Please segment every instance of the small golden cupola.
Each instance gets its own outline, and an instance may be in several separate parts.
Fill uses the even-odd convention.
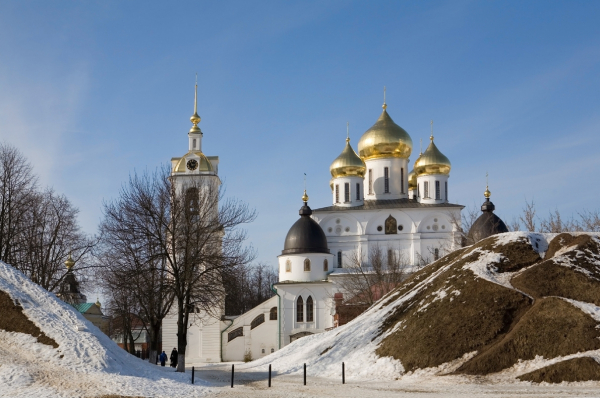
[[[366,171],[366,166],[364,162],[356,153],[350,144],[349,131],[349,124],[347,124],[347,133],[346,144],[342,152],[332,163],[330,167],[330,172],[332,177],[330,181],[330,186],[332,190],[333,205],[348,207],[363,205],[363,183]]]
[[[414,170],[417,176],[428,175],[444,175],[449,176],[451,168],[451,163],[447,157],[441,153],[435,144],[433,134],[430,137],[430,144],[422,155],[415,161]]]
[[[350,145],[350,140],[349,136],[346,140],[346,144],[342,152],[332,163],[330,167],[330,172],[333,178],[356,176],[363,178],[366,171],[365,163],[356,153]]]
[[[414,170],[414,169],[410,171],[408,177],[408,187],[409,191],[412,191],[417,189],[417,176]]]
[[[387,105],[384,100],[382,113],[374,125],[365,132],[360,139],[358,145],[359,156],[365,161],[372,159],[396,157],[406,159],[410,157],[413,144],[410,135],[401,127],[394,122],[387,112]]]

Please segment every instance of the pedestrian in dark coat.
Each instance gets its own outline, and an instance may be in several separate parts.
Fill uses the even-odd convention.
[[[177,367],[178,359],[178,352],[176,348],[174,348],[171,353],[170,356],[170,366],[175,368]]]
[[[161,366],[163,366],[164,368],[167,359],[167,355],[166,355],[165,351],[162,351],[161,356],[160,354],[160,358]]]

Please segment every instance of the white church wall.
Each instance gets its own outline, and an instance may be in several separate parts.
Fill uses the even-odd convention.
[[[301,254],[280,255],[278,258],[279,266],[279,282],[292,281],[305,282],[319,280],[325,280],[329,271],[333,268],[334,255],[325,253],[305,253]],[[305,271],[305,261],[307,258],[310,262],[310,271]],[[327,269],[326,271],[324,261],[327,260]]]
[[[290,336],[305,332],[312,333],[320,333],[333,326],[333,317],[332,313],[333,305],[333,299],[332,284],[327,281],[322,282],[296,283],[279,283],[274,286],[281,297],[282,314],[281,321],[281,343],[282,347],[290,343]],[[314,318],[312,322],[306,322],[306,302],[309,296],[313,298],[314,314]],[[298,296],[302,296],[304,304],[304,314],[303,321],[298,321],[296,304]]]
[[[379,159],[373,159],[365,161],[367,170],[364,178],[365,200],[378,200],[408,198],[408,160],[399,158],[381,158]],[[388,167],[389,186],[388,193],[385,192],[385,168]],[[369,170],[371,170],[372,188],[372,193],[369,192]],[[403,178],[400,177],[403,173]]]
[[[232,321],[226,321],[222,322],[222,332],[221,341],[223,349],[223,361],[243,361],[246,353],[250,353],[252,359],[256,359],[265,356],[278,349],[278,319],[271,320],[271,311],[274,307],[278,313],[278,297],[274,296],[266,301],[245,313],[237,317]],[[230,334],[242,328],[243,335],[234,338],[230,341]],[[252,328],[252,322],[262,315],[265,321]],[[279,312],[276,317],[279,318]]]
[[[364,204],[363,177],[351,176],[353,177],[340,177],[333,179],[332,202],[335,205],[341,207],[352,207]],[[348,201],[346,201],[346,183],[348,184],[349,192],[348,197]],[[358,189],[356,188],[358,183]],[[337,188],[337,194],[336,191],[336,186]]]

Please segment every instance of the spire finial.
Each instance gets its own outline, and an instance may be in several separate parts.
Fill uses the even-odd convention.
[[[484,197],[489,200],[490,196],[491,196],[491,192],[489,191],[488,182],[488,172],[486,172],[486,191],[484,193]]]
[[[190,129],[190,133],[201,133],[200,127],[199,129],[198,124],[201,120],[201,119],[197,112],[197,86],[198,88],[197,81],[197,72],[196,74],[195,92],[194,109],[194,113],[191,117],[190,120],[193,124],[192,128]]]
[[[302,197],[302,200],[305,204],[306,205],[309,199],[309,198],[306,191],[306,173],[304,173],[304,193]]]
[[[420,140],[420,155],[422,155],[422,137]]]
[[[384,85],[384,101],[382,107],[385,111],[387,107],[386,100],[386,88]]]
[[[433,121],[432,119],[430,123],[431,127],[431,131],[430,140],[432,141],[434,140],[433,131]]]
[[[348,143],[350,142],[349,133],[349,122],[347,122],[347,135],[346,142]]]

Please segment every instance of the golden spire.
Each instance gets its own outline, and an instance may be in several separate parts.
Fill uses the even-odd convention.
[[[486,171],[486,191],[484,193],[484,197],[487,199],[489,199],[491,195],[491,192],[489,191],[488,184],[488,174]]]
[[[95,304],[98,308],[101,308],[101,302],[100,304],[99,299],[97,296],[97,300]]]
[[[433,121],[432,119],[430,123],[431,127],[431,131],[430,140],[432,141],[434,140],[433,131]]]
[[[346,142],[348,143],[350,142],[349,133],[349,122],[347,122],[347,135]]]
[[[382,107],[385,111],[387,107],[386,100],[386,88],[384,85],[384,101]]]
[[[72,258],[71,252],[70,251],[68,259],[66,260],[64,264],[65,264],[68,270],[69,272],[73,266],[74,266],[75,262]]]
[[[194,113],[191,117],[190,120],[193,124],[192,128],[190,129],[190,133],[201,133],[200,127],[199,129],[198,124],[201,120],[201,119],[197,112],[197,72],[196,74],[195,94],[194,109]]]
[[[422,155],[422,137],[420,140],[420,155]]]
[[[309,198],[306,192],[306,173],[304,173],[304,193],[302,197],[302,201],[306,204]]]

